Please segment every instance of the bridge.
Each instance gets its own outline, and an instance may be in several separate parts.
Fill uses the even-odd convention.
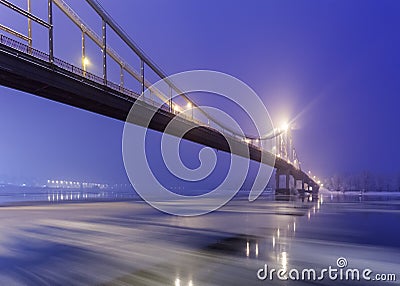
[[[177,92],[190,108],[199,106],[187,95],[182,93],[178,87],[168,79],[166,75],[131,39],[95,0],[85,0],[101,19],[101,35],[96,34],[79,16],[75,11],[62,0],[47,0],[47,19],[42,19],[32,13],[30,0],[27,0],[26,8],[20,7],[7,0],[0,0],[2,9],[9,9],[27,19],[27,34],[16,31],[9,23],[0,23],[0,81],[1,85],[116,119],[125,121],[132,106],[137,100],[141,100],[141,112],[156,112],[148,128],[165,133],[167,124],[183,110],[172,97],[172,93]],[[193,116],[180,118],[175,128],[167,131],[172,135],[178,135],[180,128],[191,128],[182,138],[223,151],[232,153],[227,141],[227,136],[236,144],[247,147],[251,160],[271,165],[276,168],[276,194],[290,195],[295,188],[302,196],[306,191],[316,197],[321,184],[308,173],[303,171],[291,138],[290,126],[279,130],[273,130],[273,135],[266,138],[240,135],[207,113],[202,112],[202,118],[207,120],[207,124],[199,124],[201,120]],[[81,66],[79,67],[54,56],[54,38],[53,11],[56,7],[62,12],[80,29],[82,37],[81,47],[82,57]],[[109,45],[107,33],[111,30],[138,58],[140,63],[139,72],[126,61]],[[86,40],[91,41],[101,49],[102,59],[102,75],[97,75],[88,71],[89,60],[86,47]],[[32,33],[32,21],[47,31],[48,51],[35,49]],[[145,68],[149,69],[166,82],[170,91],[169,96],[154,88],[145,76]],[[108,77],[110,59],[119,65],[120,70],[119,83],[112,82]],[[126,86],[125,81],[127,75],[139,83],[141,91],[135,91]],[[274,151],[263,149],[262,140],[277,140],[277,145]],[[148,89],[153,98],[139,97]],[[161,100],[163,105],[155,110],[154,100]],[[140,119],[132,123],[141,125]]]

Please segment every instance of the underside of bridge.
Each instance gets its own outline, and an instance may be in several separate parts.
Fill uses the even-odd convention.
[[[93,81],[84,76],[71,72],[51,63],[0,43],[0,84],[5,86],[69,105],[119,120],[125,121],[132,106],[135,102],[135,97],[111,88],[106,85]],[[240,139],[231,137],[233,144],[248,147],[250,159],[259,162],[273,166],[277,169],[277,176],[286,175],[286,185],[281,189],[278,178],[277,194],[290,194],[289,177],[293,176],[296,181],[301,181],[300,193],[309,192],[317,195],[319,187],[309,176],[286,161],[274,155]],[[224,135],[217,130],[207,126],[199,126],[194,122],[180,117],[177,124],[173,124],[177,129],[169,129],[170,135],[178,135],[182,129],[191,129],[182,138],[211,147],[226,152],[232,152]],[[144,116],[150,112],[155,112],[148,128],[158,131],[164,132],[168,123],[177,116],[165,109],[156,109],[151,105],[143,102],[141,112]],[[134,118],[132,123],[140,125],[142,121],[139,114]],[[238,156],[247,156],[238,152]],[[243,150],[243,148],[232,148],[238,150]]]

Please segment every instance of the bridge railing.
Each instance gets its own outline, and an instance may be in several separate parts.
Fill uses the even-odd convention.
[[[54,57],[53,64],[58,67],[77,75],[84,77],[89,80],[108,87],[112,89],[134,98],[138,98],[139,97],[138,93],[110,81],[106,81],[101,77],[89,72],[84,70],[65,61],[58,58]],[[4,35],[0,34],[0,43],[28,55],[32,56],[43,61],[50,62],[50,56],[46,53],[31,47],[25,44],[8,37]]]
[[[28,54],[37,58],[48,62],[49,60],[49,55],[44,52],[41,51],[33,48],[27,45],[17,41],[4,35],[0,34],[0,43],[7,46],[24,53]]]
[[[54,57],[53,60],[53,64],[58,67],[64,70],[72,73],[76,75],[84,77],[86,79],[101,85],[106,86],[111,89],[119,92],[124,94],[133,99],[137,99],[139,96],[139,94],[129,89],[122,86],[111,81],[106,81],[101,77],[87,71],[83,70],[83,69],[65,61],[61,59]],[[14,49],[25,54],[32,56],[36,58],[50,63],[50,56],[46,53],[31,47],[25,44],[1,34],[0,35],[0,43],[4,45]],[[150,105],[156,106],[156,102],[153,100],[148,98],[142,97],[143,101],[144,101]],[[170,112],[169,106],[161,105],[163,106],[159,107],[165,111]],[[189,120],[191,120],[191,117],[183,116]],[[200,122],[200,121],[193,119],[192,121]]]

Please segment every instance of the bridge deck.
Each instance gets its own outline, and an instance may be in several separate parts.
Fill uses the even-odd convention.
[[[125,121],[132,106],[138,95],[126,89],[122,89],[114,84],[104,84],[101,78],[89,74],[84,76],[79,74],[82,70],[73,66],[67,63],[57,60],[63,65],[46,62],[46,54],[35,50],[36,56],[6,45],[2,42],[0,46],[0,84],[5,86],[76,107],[116,119]],[[226,152],[232,152],[224,136],[218,130],[205,126],[199,127],[195,122],[181,118],[175,130],[171,128],[170,135],[176,135],[184,127],[189,126],[194,128],[184,135],[184,139],[211,147]],[[283,159],[277,158],[272,154],[262,150],[237,138],[231,137],[234,144],[247,145],[251,160],[261,162],[270,165],[282,170],[286,170],[297,179],[305,181],[314,188],[318,186],[309,176]],[[168,124],[176,115],[165,109],[158,109],[148,128],[158,131],[163,132]],[[148,112],[155,109],[151,104],[142,102],[143,112]],[[65,69],[64,65],[68,65],[69,70]],[[245,154],[235,154],[241,156]]]

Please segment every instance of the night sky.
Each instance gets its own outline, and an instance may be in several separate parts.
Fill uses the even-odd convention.
[[[242,80],[254,89],[265,103],[275,124],[279,125],[282,121],[293,120],[294,143],[304,168],[324,177],[343,172],[360,172],[366,170],[382,173],[400,172],[400,32],[399,1],[191,1],[148,1],[101,0],[102,5],[154,62],[168,74],[189,70],[206,69],[225,72]],[[121,143],[123,123],[118,121],[0,86],[0,176],[18,180],[22,178],[58,178],[112,182],[126,182],[126,177],[122,162]],[[55,29],[55,56],[80,66],[80,31],[55,8],[56,12]],[[78,12],[93,29],[100,33],[100,21],[82,0],[69,0],[69,4]],[[0,22],[26,34],[26,20],[0,6]],[[88,70],[101,75],[101,53],[89,43],[88,56],[93,62]],[[46,31],[34,25],[34,46],[47,52]],[[33,1],[33,12],[42,18],[46,17],[44,1]],[[132,65],[138,69],[138,64],[125,47],[118,52],[132,60]],[[119,72],[110,72],[112,79],[118,82]],[[122,45],[110,36],[115,50]],[[12,1],[22,7],[26,6],[25,1]]]

